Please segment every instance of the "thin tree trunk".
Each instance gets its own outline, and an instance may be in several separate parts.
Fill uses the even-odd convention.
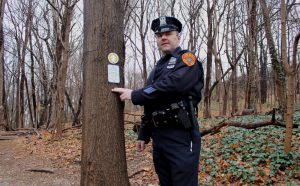
[[[209,118],[211,117],[210,108],[211,103],[210,102],[210,90],[211,78],[212,60],[213,50],[212,52],[213,46],[213,34],[212,30],[213,24],[213,15],[215,4],[215,0],[213,2],[212,7],[210,7],[210,5],[209,0],[207,0],[207,6],[208,24],[208,29],[207,56],[207,65],[205,85],[204,94],[204,116],[205,118]]]
[[[0,0],[0,9],[1,7],[0,14],[0,131],[2,127],[3,128],[6,130],[10,130],[9,129],[7,118],[7,112],[6,101],[5,88],[4,61],[4,43],[3,24],[3,19],[5,7],[5,0]]]
[[[285,138],[284,149],[286,153],[289,153],[291,150],[292,137],[293,121],[294,105],[295,85],[295,81],[297,69],[296,70],[297,65],[296,61],[297,61],[296,57],[297,49],[298,42],[300,38],[300,31],[297,35],[294,42],[293,49],[293,60],[291,66],[288,62],[287,55],[287,47],[286,26],[286,7],[285,0],[281,0],[281,32],[282,30],[281,38],[281,42],[282,46],[281,48],[282,62],[286,72],[287,76],[287,95],[286,116],[285,121],[286,119],[286,129]]]
[[[232,93],[231,100],[231,115],[233,115],[238,112],[238,97],[237,90],[238,86],[237,81],[237,75],[236,66],[238,62],[237,56],[236,45],[237,45],[236,38],[236,17],[237,13],[236,6],[236,1],[234,0],[234,13],[232,23],[231,25],[232,29],[231,33],[232,37],[232,50],[233,63],[231,62],[232,73],[230,78],[231,82],[231,95]]]
[[[31,75],[31,90],[32,104],[32,108],[33,118],[32,120],[34,128],[37,128],[37,111],[36,96],[35,79],[34,64],[35,66],[33,52],[30,53],[31,61],[30,69]],[[30,50],[33,51],[32,40],[32,33],[30,33],[30,44],[29,42],[30,46]]]
[[[262,37],[261,36],[260,46],[261,50],[260,55],[260,62],[261,66],[260,75],[260,87],[261,101],[260,99],[261,104],[265,104],[267,101],[268,93],[267,95],[268,90],[267,75],[267,60],[264,48]]]
[[[54,69],[54,80],[51,88],[52,90],[52,97],[51,122],[50,127],[54,126],[56,132],[53,137],[59,139],[61,138],[62,134],[65,109],[64,111],[65,99],[65,91],[67,72],[68,65],[70,54],[70,45],[69,38],[71,30],[71,22],[73,14],[74,7],[78,1],[76,0],[74,1],[68,0],[62,4],[64,10],[62,15],[54,8],[53,7],[54,20],[54,26],[57,30],[55,30],[57,44],[56,42],[56,51]],[[52,6],[55,7],[55,4],[48,1]],[[58,30],[59,27],[57,23],[61,22],[60,29]],[[59,21],[58,16],[61,20]]]
[[[257,27],[256,20],[256,0],[248,0],[248,11],[249,9],[248,15],[249,19],[248,24],[249,31],[248,46],[248,52],[249,66],[248,81],[247,94],[249,99],[246,101],[248,101],[246,105],[248,109],[252,109],[257,110],[256,105],[256,99],[257,95],[256,94],[257,90],[256,83],[256,66],[257,54],[256,56],[257,49],[256,51],[257,45],[257,41],[256,36],[257,32],[256,31]]]
[[[284,70],[282,65],[279,61],[278,55],[276,51],[274,40],[272,35],[271,28],[270,11],[269,11],[267,6],[265,0],[259,0],[261,7],[264,20],[264,26],[268,45],[270,54],[271,56],[272,67],[274,72],[275,82],[276,88],[275,88],[277,93],[276,100],[279,106],[279,109],[283,111],[282,112],[283,118],[285,118],[284,114],[286,111],[286,83]]]

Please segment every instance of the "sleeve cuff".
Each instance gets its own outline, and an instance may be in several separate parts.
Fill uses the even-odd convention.
[[[145,99],[143,95],[142,96],[143,92],[143,89],[137,89],[139,90],[135,90],[132,92],[131,99],[133,104],[136,105],[145,105],[143,104]]]
[[[150,136],[149,131],[150,133],[149,129],[145,128],[146,127],[141,126],[138,136],[138,138],[136,139],[145,141],[145,144],[148,144],[150,141]]]

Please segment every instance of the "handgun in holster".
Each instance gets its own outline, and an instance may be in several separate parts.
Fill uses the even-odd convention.
[[[183,126],[186,129],[188,129],[192,127],[193,126],[191,121],[190,118],[188,110],[186,110],[186,108],[183,103],[184,102],[179,102],[178,105],[179,105],[178,116],[179,121]]]
[[[189,109],[190,117],[190,121],[192,121],[192,126],[194,126],[198,125],[197,117],[197,113],[195,113],[195,109],[193,105],[192,98],[192,96],[187,97],[189,98]]]

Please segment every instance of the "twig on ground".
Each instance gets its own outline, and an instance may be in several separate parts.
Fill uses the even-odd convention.
[[[25,171],[35,172],[39,172],[46,173],[54,174],[54,172],[50,170],[42,169],[29,169]]]

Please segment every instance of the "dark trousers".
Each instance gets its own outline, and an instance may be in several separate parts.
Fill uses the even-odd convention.
[[[153,145],[153,159],[156,172],[159,178],[160,184],[162,186],[198,186],[198,168],[200,152],[201,142],[200,135],[198,126],[193,128],[189,130],[178,128],[154,128],[152,133]]]

